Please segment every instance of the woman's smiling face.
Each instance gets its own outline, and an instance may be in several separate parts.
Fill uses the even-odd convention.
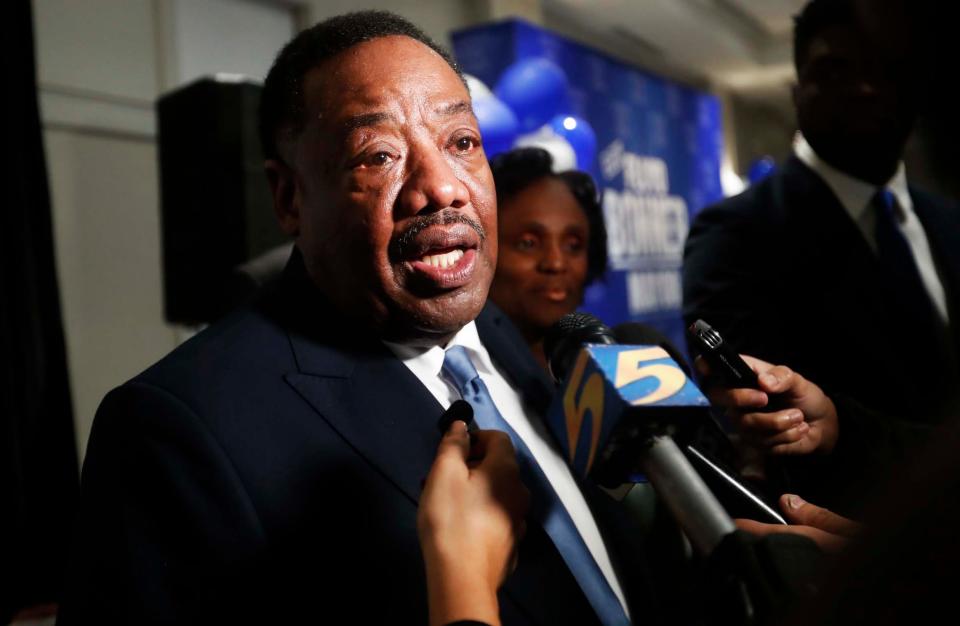
[[[513,195],[502,200],[498,209],[499,231],[499,254],[497,268],[490,294],[491,298],[514,322],[526,336],[541,335],[562,316],[573,311],[581,304],[588,273],[588,245],[590,234],[588,218],[565,182],[553,176],[547,176],[536,180]]]

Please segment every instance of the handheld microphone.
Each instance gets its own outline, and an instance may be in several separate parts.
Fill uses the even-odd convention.
[[[688,327],[688,335],[698,348],[702,356],[709,364],[718,377],[730,388],[743,387],[759,389],[757,375],[732,347],[728,344],[718,332],[703,320],[699,319]]]
[[[618,487],[639,469],[644,472],[698,551],[705,555],[710,554],[722,538],[735,530],[732,520],[670,436],[697,418],[705,417],[709,402],[664,349],[658,346],[616,346],[611,330],[590,314],[575,313],[564,317],[547,334],[544,344],[551,374],[562,386],[547,414],[547,424],[560,444],[574,472],[607,487]]]

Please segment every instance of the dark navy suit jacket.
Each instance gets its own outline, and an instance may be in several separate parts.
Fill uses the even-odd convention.
[[[686,245],[684,264],[684,317],[689,322],[701,317],[719,329],[738,350],[792,367],[831,392],[847,394],[867,406],[918,421],[936,420],[938,407],[930,400],[941,399],[945,389],[955,390],[960,383],[951,364],[960,349],[960,225],[960,207],[911,187],[914,209],[923,226],[946,292],[953,330],[948,337],[936,336],[931,328],[908,325],[875,256],[847,212],[821,178],[793,156],[777,172],[745,192],[702,211],[692,224]]]
[[[332,309],[309,283],[295,256],[279,288],[256,305],[212,327],[106,397],[96,416],[82,477],[82,503],[76,545],[59,624],[111,624],[224,623],[259,620],[263,623],[427,623],[425,582],[415,523],[417,500],[438,446],[441,407],[409,370],[373,336],[366,335]],[[566,567],[541,528],[530,528],[521,548],[518,567],[499,594],[504,624],[592,624],[597,620]],[[648,572],[655,564],[612,499],[583,486],[634,613],[655,624],[666,596],[678,590],[670,585],[656,592]],[[536,411],[544,412],[551,390],[514,327],[490,305],[477,318],[478,332],[493,358]]]
[[[960,384],[956,366],[960,344],[960,207],[911,187],[914,209],[925,230],[947,295],[952,330],[945,336],[906,321],[899,298],[886,281],[876,257],[852,219],[823,180],[794,156],[772,175],[741,194],[704,209],[694,220],[686,243],[683,274],[684,316],[688,324],[700,317],[719,330],[738,351],[791,367],[852,407],[841,416],[841,445],[851,444],[850,435],[882,428],[868,439],[873,450],[860,449],[837,466],[822,469],[827,482],[836,471],[859,474],[852,489],[822,496],[840,509],[862,482],[875,483],[881,479],[861,464],[865,452],[876,461],[891,462],[908,443],[917,439],[913,424],[930,425],[956,410]],[[814,499],[816,493],[800,492]]]

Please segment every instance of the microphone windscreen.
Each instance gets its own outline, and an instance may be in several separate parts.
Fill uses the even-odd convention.
[[[468,430],[475,430],[474,413],[472,406],[465,400],[459,399],[454,401],[446,411],[441,415],[437,425],[442,435],[445,434],[453,422],[459,420],[464,422],[468,425]]]
[[[549,370],[554,381],[558,383],[565,379],[575,357],[583,344],[591,343],[602,344],[615,344],[616,340],[611,329],[593,315],[583,312],[573,312],[562,317],[548,329],[544,339],[544,353],[547,359]]]

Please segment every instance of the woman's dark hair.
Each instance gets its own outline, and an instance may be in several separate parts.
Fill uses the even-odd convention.
[[[496,188],[497,202],[501,204],[538,180],[549,177],[558,179],[565,183],[578,202],[587,217],[590,230],[590,235],[587,247],[587,284],[602,277],[607,267],[607,236],[601,203],[596,186],[591,176],[583,171],[573,170],[557,173],[553,172],[553,159],[549,152],[541,148],[526,147],[515,149],[495,156],[490,162]]]

